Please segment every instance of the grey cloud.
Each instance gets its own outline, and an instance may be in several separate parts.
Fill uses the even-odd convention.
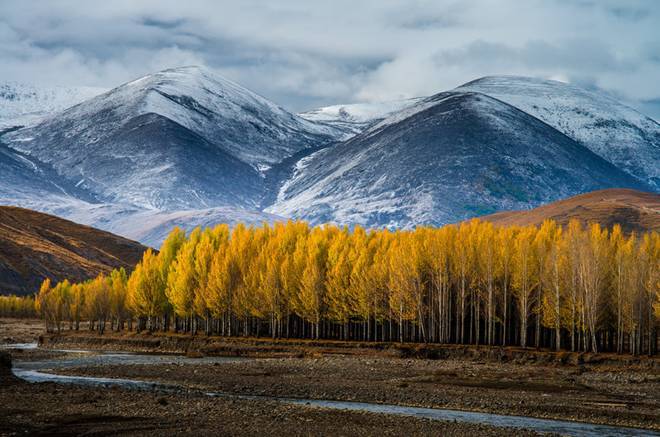
[[[138,22],[145,26],[151,26],[169,30],[178,28],[182,25],[188,21],[182,18],[169,20],[165,19],[160,19],[152,17],[144,17]]]
[[[617,6],[608,8],[609,12],[616,16],[618,18],[629,20],[635,22],[644,19],[649,16],[649,10],[642,8],[629,7],[621,6]]]
[[[639,108],[647,115],[653,118],[660,123],[660,98],[654,98],[656,99],[643,100],[638,103]]]
[[[509,66],[524,66],[529,68],[550,71],[558,66],[563,69],[588,71],[597,70],[625,70],[631,67],[617,59],[607,47],[595,40],[564,40],[555,44],[533,39],[520,47],[478,40],[463,48],[444,51],[438,53],[433,57],[440,66],[467,63],[502,68]]]

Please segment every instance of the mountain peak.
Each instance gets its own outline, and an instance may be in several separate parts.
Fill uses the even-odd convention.
[[[156,90],[161,90],[166,88],[175,89],[177,93],[181,93],[185,92],[198,94],[208,92],[213,95],[221,91],[232,94],[277,107],[278,106],[263,97],[213,71],[206,67],[193,65],[170,68],[146,75],[125,84],[114,90],[120,91],[127,87],[132,93],[136,92],[135,87],[149,91]]]
[[[528,84],[526,85],[539,84],[561,86],[574,86],[569,83],[557,80],[519,75],[486,75],[470,81],[458,87],[458,89],[475,85],[481,85],[512,84]]]

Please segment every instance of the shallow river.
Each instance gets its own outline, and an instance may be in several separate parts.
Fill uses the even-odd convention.
[[[298,405],[303,405],[341,410],[346,410],[420,417],[437,420],[473,423],[504,427],[531,429],[535,431],[575,436],[660,436],[660,433],[632,428],[611,426],[519,416],[513,416],[443,409],[411,407],[373,403],[310,399],[279,398],[260,396],[239,395],[217,392],[203,392],[206,396],[240,399],[260,400],[267,399]],[[186,388],[175,384],[126,379],[61,375],[57,374],[57,369],[91,366],[145,364],[177,364],[190,365],[228,362],[242,360],[247,358],[214,357],[190,358],[180,355],[144,354],[121,352],[104,352],[73,350],[65,350],[70,354],[62,358],[52,358],[36,361],[15,361],[13,371],[16,376],[29,382],[51,382],[109,387],[116,386],[139,390],[157,390],[167,392],[175,392]],[[38,346],[32,343],[11,346],[23,349],[32,349]]]

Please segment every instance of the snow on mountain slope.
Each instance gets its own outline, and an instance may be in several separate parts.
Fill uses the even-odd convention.
[[[411,227],[422,224],[443,224],[474,216],[505,209],[524,208],[579,193],[605,187],[626,187],[648,189],[645,185],[617,168],[566,136],[535,118],[507,104],[478,93],[449,92],[436,95],[394,114],[348,141],[321,150],[299,161],[296,166],[293,177],[282,186],[275,204],[265,210],[274,214],[303,218],[315,223],[331,222],[372,226]]]
[[[60,111],[107,91],[107,89],[91,87],[46,87],[14,82],[0,83],[0,131],[11,127],[32,125],[37,123],[49,114]]]
[[[87,201],[95,201],[95,196],[91,193],[87,192],[84,188],[78,187],[59,177],[52,167],[26,155],[6,147],[0,141],[0,204],[11,204],[19,206],[34,199],[41,199],[50,198],[57,199],[70,197]]]
[[[527,77],[505,76],[488,76],[468,83],[456,89],[456,91],[473,91],[485,94],[510,104],[530,114],[584,145],[595,153],[634,176],[644,180],[656,190],[660,190],[660,124],[633,109],[618,102],[609,96],[588,91],[573,85],[555,81]]]
[[[120,220],[114,220],[112,228],[122,235],[127,235],[150,246],[158,248],[166,238],[176,225],[190,233],[195,227],[213,227],[219,224],[228,224],[231,228],[239,223],[248,225],[261,226],[264,222],[271,224],[277,221],[284,221],[284,218],[271,214],[231,207],[218,207],[206,209],[171,211],[155,211],[151,210],[141,211]]]
[[[345,139],[359,133],[372,124],[385,118],[393,113],[401,110],[418,102],[424,98],[413,98],[407,99],[373,103],[359,103],[328,106],[297,114],[301,117],[308,120],[325,124],[337,127],[346,131]]]
[[[51,165],[65,178],[98,194],[105,201],[127,203],[150,209],[174,210],[234,206],[254,209],[259,203],[266,188],[260,181],[262,170],[303,149],[334,140],[336,129],[308,121],[287,112],[278,106],[234,83],[198,67],[183,67],[164,71],[135,80],[60,113],[51,116],[36,126],[5,134],[1,139],[11,147]]]

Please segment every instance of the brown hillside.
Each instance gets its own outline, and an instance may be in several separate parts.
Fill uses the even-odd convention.
[[[79,281],[96,276],[101,272],[108,272],[114,268],[123,267],[130,269],[139,261],[146,247],[136,242],[102,231],[53,216],[17,207],[0,206],[0,294],[27,294],[35,292],[44,278],[48,277],[55,282],[67,279]]]
[[[571,219],[579,219],[583,224],[595,222],[607,227],[619,223],[625,232],[660,231],[660,195],[627,189],[606,189],[592,192],[572,197],[555,202],[530,210],[502,212],[479,218],[500,225],[506,226],[515,225],[539,225],[546,219],[552,219],[563,225],[567,224]]]

